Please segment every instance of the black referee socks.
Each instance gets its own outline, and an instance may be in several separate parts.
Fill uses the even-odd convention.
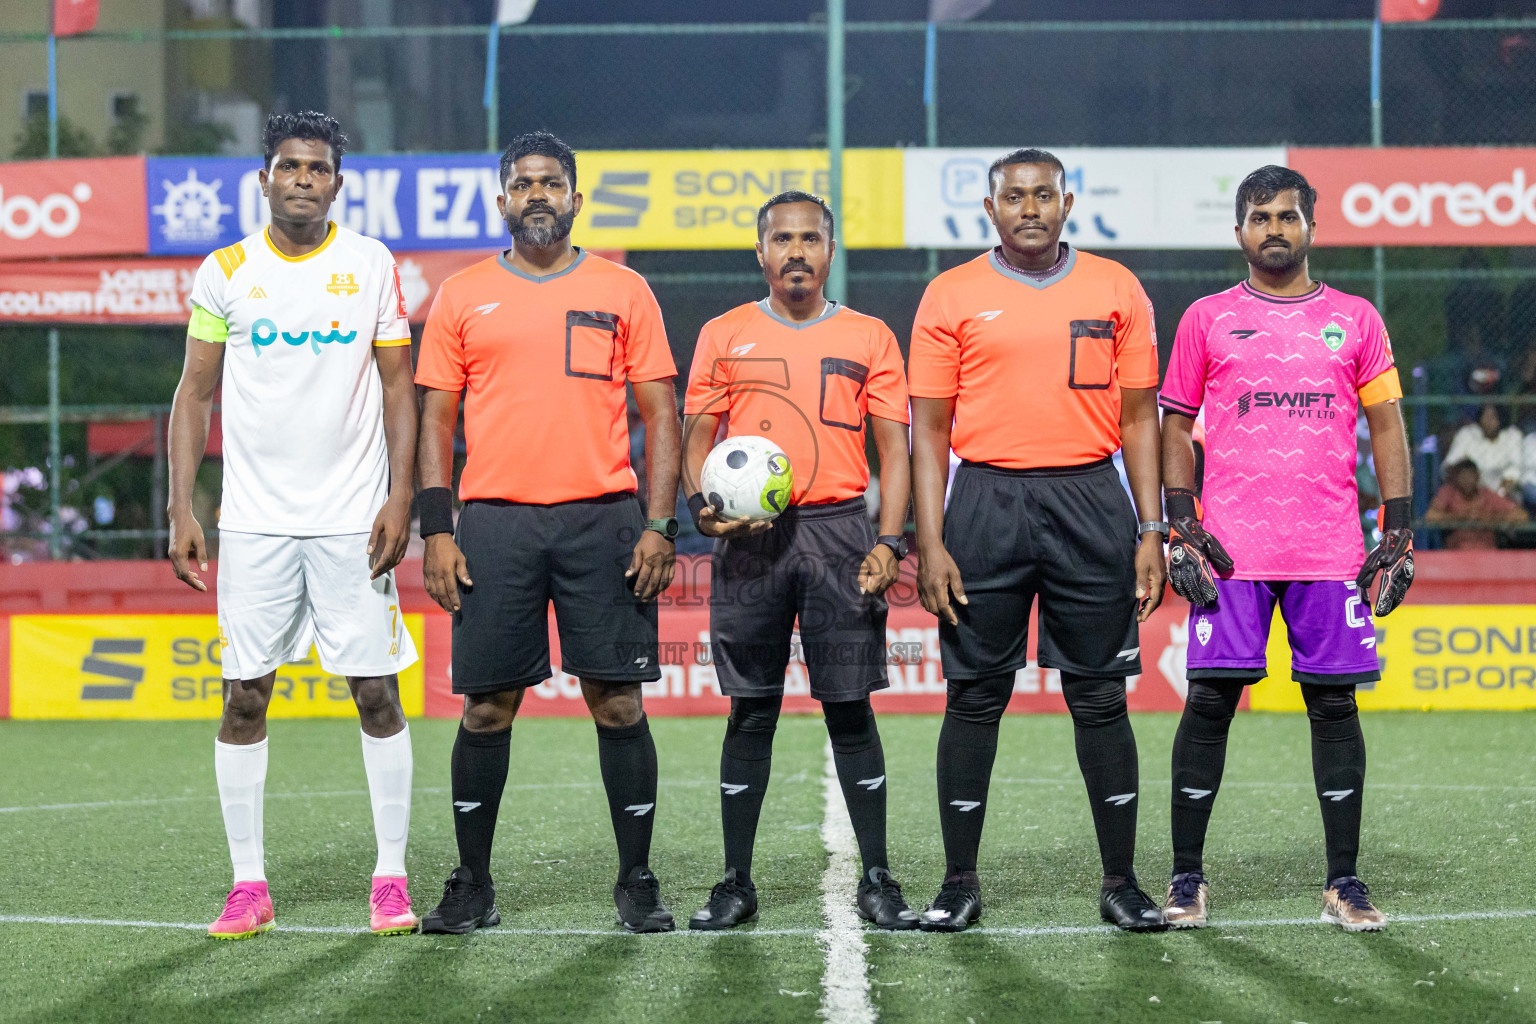
[[[869,698],[855,701],[823,702],[823,711],[833,752],[834,764],[860,850],[865,878],[874,867],[888,868],[885,768],[882,746]]]
[[[461,864],[470,869],[476,882],[490,882],[490,859],[497,818],[508,771],[511,729],[493,732],[470,732],[461,722],[452,753],[451,774],[454,825]]]
[[[998,743],[999,724],[1011,696],[1014,677],[1009,673],[983,679],[950,682],[937,751],[937,784],[941,828],[947,864],[946,876],[976,871],[980,840],[984,823],[987,796]]]
[[[642,718],[633,725],[613,728],[596,725],[601,775],[607,795],[620,861],[618,880],[622,884],[633,868],[647,866],[655,816],[658,772],[656,750],[647,719],[642,712]]]
[[[720,767],[721,806],[726,870],[736,869],[739,882],[749,883],[757,827],[771,772],[773,742],[782,701],[782,697],[734,697],[722,749]]]
[[[1094,679],[1062,672],[1062,691],[1073,719],[1077,757],[1090,800],[1106,885],[1132,878],[1139,792],[1139,768],[1135,738],[1127,712],[1125,679]]]

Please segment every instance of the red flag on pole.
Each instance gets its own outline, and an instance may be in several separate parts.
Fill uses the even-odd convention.
[[[92,31],[95,27],[99,16],[99,0],[53,0],[53,34],[57,36],[68,36]]]
[[[1380,17],[1383,22],[1420,21],[1433,19],[1438,12],[1441,0],[1381,0]]]

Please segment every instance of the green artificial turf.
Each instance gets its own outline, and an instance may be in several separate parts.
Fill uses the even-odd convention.
[[[1361,871],[1388,916],[1494,914],[1486,919],[1394,921],[1385,934],[1349,935],[1317,923],[1324,860],[1304,716],[1244,714],[1236,722],[1206,853],[1215,928],[1136,937],[1098,928],[1098,860],[1067,718],[1023,715],[1004,722],[980,864],[986,912],[980,930],[957,936],[866,933],[871,1001],[881,1021],[1392,1021],[1536,1021],[1536,882],[1528,848],[1536,839],[1536,718],[1522,713],[1378,713],[1364,716],[1370,751]],[[245,943],[212,943],[196,929],[0,922],[0,1021],[195,1021],[815,1021],[822,993],[824,728],[815,717],[784,717],[753,870],[762,908],[752,933],[626,936],[613,925],[611,893],[616,862],[590,722],[529,719],[518,723],[494,861],[503,926],[475,936],[390,938],[284,928],[364,928],[373,842],[356,724],[323,720],[273,723],[266,814],[267,869],[280,929]],[[212,775],[211,723],[0,723],[0,918],[58,917],[203,925],[217,915],[230,878]],[[701,904],[722,870],[718,818],[718,719],[653,719],[662,771],[653,865],[680,923]],[[944,871],[933,775],[937,717],[884,717],[892,867],[916,908],[930,900]],[[431,908],[455,859],[447,786],[454,722],[414,721],[417,787],[408,864],[418,913]],[[1139,869],[1145,888],[1161,897],[1168,870],[1168,757],[1176,716],[1136,716],[1143,768]]]

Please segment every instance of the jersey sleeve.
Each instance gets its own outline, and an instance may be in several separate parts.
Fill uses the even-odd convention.
[[[1368,313],[1363,318],[1362,328],[1364,339],[1356,360],[1356,384],[1361,406],[1370,406],[1402,397],[1401,383],[1395,367],[1389,337],[1385,326],[1375,308],[1367,306]]]
[[[191,298],[193,307],[188,326],[188,334],[192,337],[212,343],[224,343],[227,339],[227,317],[226,298],[229,276],[223,268],[225,264],[216,258],[217,254],[212,254],[205,259],[195,275]]]
[[[423,332],[415,380],[417,384],[439,390],[454,392],[462,391],[467,380],[467,365],[461,328],[462,320],[458,313],[458,305],[450,293],[450,286],[445,282],[434,298]]]
[[[941,399],[953,398],[959,393],[960,341],[946,309],[938,279],[928,285],[916,314],[911,337],[908,374],[908,390],[911,397]]]
[[[398,268],[392,256],[385,250],[380,261],[378,309],[374,340],[375,347],[394,347],[410,345],[412,340],[407,308],[400,281]]]
[[[1115,356],[1119,385],[1124,388],[1156,388],[1158,384],[1158,363],[1153,305],[1137,279],[1127,271],[1129,292],[1124,301],[1126,308],[1115,335]]]
[[[867,384],[867,414],[905,424],[909,423],[908,398],[905,372],[898,344],[893,333],[882,323],[877,328]]]
[[[720,349],[716,333],[711,330],[711,323],[705,324],[701,331],[695,348],[685,395],[684,415],[697,415],[705,412],[722,413],[726,411],[725,407],[712,408],[726,382],[716,379],[715,373],[718,363]]]
[[[644,382],[676,377],[677,370],[667,339],[661,310],[649,286],[639,275],[635,273],[628,317],[624,321],[624,353],[626,378],[632,382]]]
[[[1193,417],[1198,414],[1203,403],[1207,367],[1206,352],[1206,332],[1198,304],[1186,310],[1177,329],[1167,370],[1159,396],[1159,403],[1164,410]]]

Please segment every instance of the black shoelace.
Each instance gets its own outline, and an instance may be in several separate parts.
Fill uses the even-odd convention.
[[[1204,883],[1203,876],[1198,873],[1187,873],[1173,879],[1171,887],[1174,901],[1180,903],[1193,903],[1198,897],[1199,886]]]
[[[1334,887],[1339,893],[1341,900],[1349,905],[1353,909],[1362,911],[1372,909],[1372,905],[1368,899],[1369,889],[1360,879],[1353,877],[1338,880],[1334,882]]]
[[[748,897],[752,891],[737,881],[733,880],[722,880],[712,888],[709,903],[711,907],[722,907],[730,897]]]

